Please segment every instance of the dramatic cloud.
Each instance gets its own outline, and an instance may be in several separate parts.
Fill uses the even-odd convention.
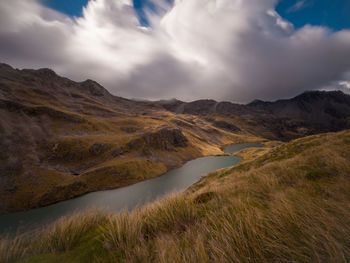
[[[177,0],[172,7],[165,0],[153,0],[158,12],[150,10],[147,12],[151,27],[141,27],[130,0],[91,0],[83,12],[83,17],[72,19],[42,6],[35,0],[13,0],[0,2],[0,60],[18,67],[49,67],[61,74],[76,80],[95,79],[116,95],[137,98],[157,99],[174,97],[187,100],[205,98],[246,102],[256,98],[263,99],[272,99],[293,96],[303,91],[325,87],[350,81],[350,31],[333,32],[324,27],[306,26],[298,30],[294,29],[293,25],[279,16],[275,10],[276,0]],[[306,1],[298,1],[299,5],[305,5]]]

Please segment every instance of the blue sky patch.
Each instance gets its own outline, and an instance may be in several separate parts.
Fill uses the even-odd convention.
[[[300,28],[308,24],[316,26],[326,26],[334,30],[349,29],[350,27],[350,0],[280,0],[275,10],[284,18],[293,23],[296,28]]]
[[[82,11],[83,7],[87,4],[89,0],[41,0],[40,2],[44,5],[55,10],[65,14],[73,17],[74,16],[78,17],[82,16]]]
[[[284,18],[294,24],[295,28],[300,28],[308,24],[318,26],[326,26],[334,30],[349,29],[350,27],[350,0],[280,0],[276,8],[277,12]],[[82,10],[89,0],[40,0],[44,5],[58,11],[73,17],[74,16],[78,17],[82,15]],[[139,18],[140,24],[147,27],[149,25],[144,9],[150,9],[157,13],[157,7],[152,4],[149,0],[133,0],[135,10]],[[166,0],[171,4],[174,0]]]
[[[151,10],[156,11],[156,7],[153,4],[146,0],[133,0],[135,10],[139,18],[140,24],[144,26],[149,26],[149,23],[147,19],[146,15],[144,11],[146,8]]]

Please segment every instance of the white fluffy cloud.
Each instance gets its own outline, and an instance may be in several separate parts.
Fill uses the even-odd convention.
[[[152,27],[148,28],[141,27],[130,0],[91,0],[83,12],[83,17],[74,20],[42,6],[35,0],[12,0],[0,2],[0,60],[18,67],[51,67],[59,73],[77,80],[91,78],[100,82],[114,94],[126,97],[156,99],[174,97],[187,100],[205,98],[246,102],[256,98],[263,99],[273,99],[292,96],[306,90],[315,89],[340,81],[349,81],[350,63],[350,31],[331,32],[328,28],[309,26],[295,30],[292,24],[280,17],[275,10],[276,0],[176,0],[172,7],[162,0],[153,0],[159,8],[158,14],[148,12]]]

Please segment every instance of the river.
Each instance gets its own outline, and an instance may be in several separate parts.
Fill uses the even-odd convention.
[[[184,190],[193,184],[200,180],[201,176],[213,171],[223,168],[235,165],[243,159],[237,156],[210,156],[195,159],[188,162],[181,167],[170,171],[161,176],[124,187],[119,188],[112,190],[101,191],[89,193],[79,197],[64,201],[48,206],[27,211],[0,215],[0,233],[7,231],[11,232],[31,228],[55,221],[62,216],[68,215],[77,211],[93,208],[103,208],[109,210],[118,211],[122,209],[131,209],[138,205],[150,202],[172,192],[179,192]],[[231,145],[224,148],[224,152],[229,153],[234,153],[246,148],[258,147],[262,147],[262,144],[252,143],[239,144]]]

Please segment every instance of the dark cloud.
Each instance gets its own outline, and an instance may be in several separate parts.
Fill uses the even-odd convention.
[[[0,58],[4,61],[22,67],[56,67],[67,62],[63,52],[71,33],[69,26],[73,24],[71,20],[64,16],[41,6],[34,1],[22,1],[14,0],[0,3]]]
[[[61,14],[44,7],[34,0],[13,0],[0,2],[0,59],[17,67],[51,67],[59,73],[77,80],[91,78],[98,81],[115,94],[133,98],[146,98],[155,99],[176,97],[185,100],[208,98],[246,102],[256,98],[267,100],[293,96],[303,91],[331,86],[346,89],[344,83],[350,82],[350,31],[333,32],[323,27],[306,26],[298,30],[294,29],[293,25],[281,18],[274,9],[276,4],[276,0],[177,0],[172,8],[163,0],[153,0],[154,4],[162,7],[160,14],[150,12],[148,18],[152,27],[148,28],[141,27],[130,0],[91,0],[83,12],[83,17],[73,20]]]
[[[152,99],[180,97],[184,94],[188,93],[189,96],[192,91],[188,87],[195,82],[195,76],[192,74],[193,70],[177,60],[177,59],[167,54],[159,54],[152,62],[136,67],[129,76],[124,78],[117,86],[119,88],[121,96],[130,96],[130,94],[134,94],[139,98]]]

